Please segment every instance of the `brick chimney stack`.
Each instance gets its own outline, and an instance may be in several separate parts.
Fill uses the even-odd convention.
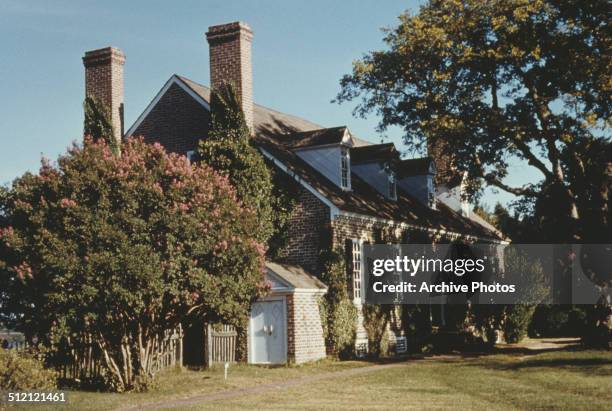
[[[434,144],[428,140],[427,145],[428,154],[433,160],[435,164],[437,172],[435,178],[437,186],[443,186],[449,189],[458,186],[461,182],[461,177],[454,167],[455,159],[454,154],[449,152],[450,151],[446,142],[440,139]]]
[[[95,97],[109,109],[111,114],[111,119],[115,134],[114,136],[120,143],[124,130],[124,120],[123,116],[124,106],[124,82],[123,69],[125,61],[125,54],[119,49],[112,47],[108,47],[86,52],[83,58],[83,63],[85,67],[85,91],[86,97]]]
[[[214,90],[225,84],[233,84],[240,99],[247,124],[250,130],[253,131],[253,100],[252,77],[251,49],[253,33],[247,24],[240,22],[234,22],[210,27],[206,35],[210,50],[210,72],[211,86]]]

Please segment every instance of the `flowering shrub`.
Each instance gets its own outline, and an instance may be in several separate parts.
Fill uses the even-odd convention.
[[[0,391],[19,391],[48,390],[56,388],[56,376],[53,370],[45,369],[42,363],[31,355],[23,352],[19,353],[14,350],[7,350],[0,347]]]
[[[265,247],[255,239],[258,223],[255,213],[241,207],[227,178],[220,176],[207,166],[191,165],[185,157],[166,153],[160,145],[147,145],[140,139],[130,139],[122,146],[121,155],[115,155],[103,140],[95,142],[88,138],[82,146],[74,145],[56,166],[44,161],[38,174],[27,174],[16,180],[10,190],[0,197],[0,289],[8,291],[0,294],[0,307],[4,315],[29,337],[37,336],[40,342],[50,345],[61,336],[89,335],[104,354],[105,366],[114,379],[118,390],[133,388],[135,381],[152,375],[151,358],[156,342],[165,330],[175,327],[188,314],[210,322],[241,323],[247,318],[249,305],[262,291]]]

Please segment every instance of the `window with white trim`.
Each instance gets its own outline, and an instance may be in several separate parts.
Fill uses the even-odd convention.
[[[362,244],[360,240],[352,240],[352,263],[353,285],[353,296],[354,300],[361,300],[362,286]]]
[[[345,147],[341,147],[341,187],[344,189],[350,189],[350,163],[349,150]]]

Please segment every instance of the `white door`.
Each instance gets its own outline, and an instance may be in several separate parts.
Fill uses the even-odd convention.
[[[271,301],[263,301],[254,303],[251,310],[250,325],[250,343],[251,363],[286,363],[286,329],[285,306],[284,300],[273,300]]]

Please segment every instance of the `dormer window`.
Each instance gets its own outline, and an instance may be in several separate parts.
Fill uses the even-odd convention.
[[[397,199],[397,186],[395,173],[391,172],[389,173],[388,182],[388,190],[389,188],[388,196],[390,199],[395,200]]]
[[[341,187],[346,190],[350,190],[350,163],[349,150],[345,147],[341,147]]]

